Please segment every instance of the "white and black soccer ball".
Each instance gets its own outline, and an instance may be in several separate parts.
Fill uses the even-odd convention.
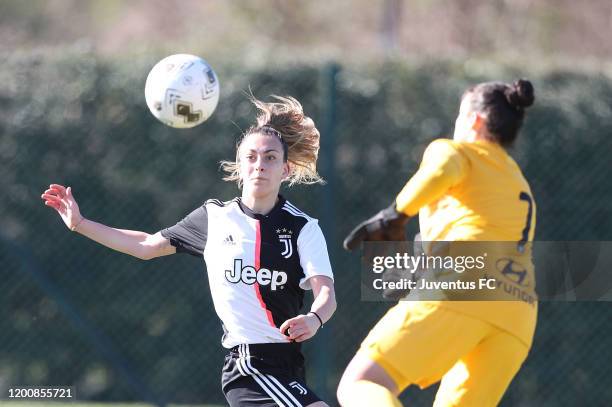
[[[145,97],[147,105],[153,115],[166,125],[176,128],[190,128],[202,123],[212,115],[218,103],[220,89],[218,79],[215,73],[205,60],[197,56],[186,54],[176,54],[167,57],[158,62],[151,70],[146,80],[145,89]]]

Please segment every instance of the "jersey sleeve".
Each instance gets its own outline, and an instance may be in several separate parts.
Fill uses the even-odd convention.
[[[469,168],[468,160],[451,140],[445,139],[439,139],[432,142],[426,149],[419,169],[407,183],[396,198],[396,206],[397,210],[410,216],[416,215],[422,207],[439,198],[450,188],[460,183],[467,173]]]
[[[309,280],[311,277],[320,275],[330,277],[333,281],[333,276],[326,243],[325,238],[316,220],[310,220],[301,230],[297,240],[298,251],[302,268],[305,276],[300,280],[299,285],[303,290],[310,290],[311,286]]]
[[[196,256],[202,257],[207,240],[208,230],[208,220],[206,206],[204,205],[193,211],[178,223],[171,227],[161,230],[161,235],[170,240],[171,245],[175,247],[178,253],[187,253]]]

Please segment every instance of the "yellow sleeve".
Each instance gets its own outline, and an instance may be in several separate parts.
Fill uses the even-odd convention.
[[[439,198],[450,188],[458,184],[465,176],[469,168],[469,163],[466,157],[459,151],[457,146],[453,141],[446,139],[439,139],[432,142],[426,149],[419,169],[407,183],[396,198],[396,207],[398,211],[410,216],[416,215],[422,207]]]

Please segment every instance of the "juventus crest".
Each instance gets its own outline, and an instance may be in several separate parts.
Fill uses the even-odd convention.
[[[278,234],[279,241],[283,244],[283,249],[280,254],[285,258],[290,258],[293,253],[292,236],[293,232],[285,228],[281,229],[277,229],[276,231]]]

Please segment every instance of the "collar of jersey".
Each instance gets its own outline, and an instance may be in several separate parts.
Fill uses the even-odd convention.
[[[265,215],[254,212],[243,203],[240,197],[237,198],[237,202],[239,207],[245,215],[255,219],[259,219],[259,220],[268,218],[272,216],[276,212],[281,210],[286,200],[283,196],[279,194],[278,196],[278,200],[274,207]]]

